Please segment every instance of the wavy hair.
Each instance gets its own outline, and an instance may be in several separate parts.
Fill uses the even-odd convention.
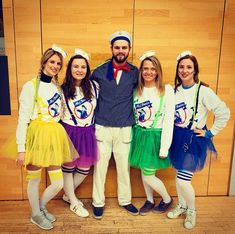
[[[54,55],[56,55],[60,58],[61,62],[61,66],[60,70],[62,69],[63,63],[63,58],[62,54],[56,51],[51,48],[50,48],[46,50],[43,54],[41,58],[40,64],[39,75],[40,76],[41,76],[41,72],[42,73],[45,66],[45,65],[50,58]],[[56,81],[58,81],[58,74],[57,74],[53,77],[55,77]]]
[[[176,68],[175,77],[175,82],[174,80],[175,88],[175,93],[176,91],[178,86],[182,84],[182,81],[178,74],[179,65],[181,61],[185,59],[189,59],[193,62],[194,66],[194,73],[193,78],[195,83],[198,83],[199,81],[199,76],[198,78],[199,71],[199,67],[198,62],[195,56],[191,55],[187,55],[183,57],[178,60]],[[201,82],[201,85],[207,86],[208,87],[209,85],[203,82]]]

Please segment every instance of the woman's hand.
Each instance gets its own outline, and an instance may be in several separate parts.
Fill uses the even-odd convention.
[[[194,131],[194,134],[195,132],[196,136],[201,137],[205,137],[205,135],[206,131],[198,128],[197,127]]]
[[[21,166],[24,165],[25,159],[25,152],[18,152],[16,162],[16,164]]]
[[[163,159],[168,157],[166,156],[168,155],[159,155],[159,157]]]

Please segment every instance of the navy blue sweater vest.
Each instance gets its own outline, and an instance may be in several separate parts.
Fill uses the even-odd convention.
[[[136,87],[137,83],[138,75],[138,69],[134,66],[128,63],[127,65],[130,69],[130,71],[123,70],[118,86],[115,80],[111,77],[110,79],[110,74],[111,60],[110,60],[95,69],[92,75],[92,79],[96,81],[99,85],[99,94],[97,106],[95,112],[95,122],[100,125],[112,127],[122,127],[131,126],[135,124],[133,109],[133,92]]]

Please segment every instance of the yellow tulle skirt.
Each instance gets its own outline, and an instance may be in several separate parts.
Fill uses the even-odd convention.
[[[38,119],[32,121],[29,126],[27,131],[26,150],[25,165],[31,164],[36,166],[43,167],[47,167],[52,165],[59,166],[66,162],[70,162],[74,160],[78,155],[78,154],[68,137],[67,134],[62,125],[54,121],[46,122]]]

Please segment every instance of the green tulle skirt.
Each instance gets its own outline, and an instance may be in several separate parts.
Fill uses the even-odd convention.
[[[160,146],[161,142],[161,137],[162,129],[158,129],[144,128],[135,125],[132,130],[132,141],[130,149],[129,158],[129,162],[132,167],[134,167],[139,168],[143,170],[145,168],[158,170],[159,169],[169,168],[171,165],[169,159],[169,157],[163,159],[159,157]]]

